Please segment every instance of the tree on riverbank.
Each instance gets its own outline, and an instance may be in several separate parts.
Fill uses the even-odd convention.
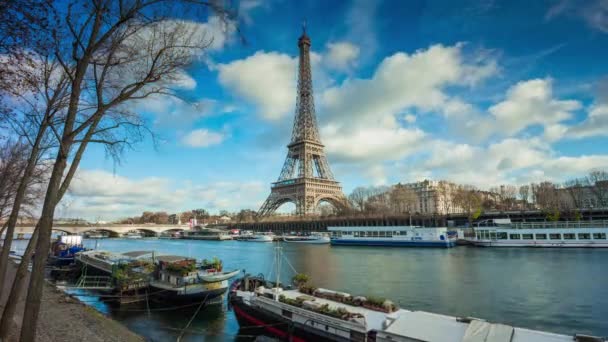
[[[102,143],[111,157],[118,158],[124,150],[142,139],[149,131],[143,118],[131,108],[135,101],[154,96],[176,95],[171,89],[183,79],[183,71],[214,39],[197,23],[173,19],[170,15],[176,13],[208,15],[207,10],[213,10],[216,19],[228,24],[231,19],[230,13],[213,2],[148,0],[134,1],[96,1],[47,2],[48,10],[57,18],[42,29],[52,37],[50,47],[52,62],[59,65],[59,79],[65,79],[67,100],[59,112],[57,121],[41,121],[40,127],[46,122],[56,144],[52,150],[53,160],[40,217],[35,234],[30,243],[29,253],[33,252],[35,246],[36,258],[33,265],[23,318],[21,337],[21,341],[33,341],[36,333],[36,324],[39,312],[43,279],[43,270],[49,248],[55,208],[65,193],[89,143]],[[12,319],[4,309],[3,320]],[[15,287],[16,277],[12,291],[21,291]]]

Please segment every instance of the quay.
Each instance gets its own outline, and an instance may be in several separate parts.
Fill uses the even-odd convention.
[[[429,227],[448,227],[452,226],[459,227],[465,226],[469,223],[467,213],[459,213],[461,214],[433,215],[406,214],[400,215],[362,215],[319,217],[302,217],[268,218],[253,222],[231,223],[230,227],[243,230],[262,231],[262,232],[271,231],[277,234],[289,233],[293,231],[300,232],[326,232],[328,227],[369,226],[406,226],[410,225]],[[527,210],[525,211],[493,211],[483,212],[475,221],[509,218],[514,222],[547,222],[546,214],[539,210]],[[596,208],[592,209],[581,209],[580,214],[582,221],[608,220],[608,208]]]
[[[67,295],[46,282],[44,286],[40,314],[37,324],[37,341],[81,341],[104,342],[141,342],[145,339],[130,330],[120,323],[104,315],[93,308]],[[17,267],[13,262],[9,262],[7,270],[7,280],[4,284],[0,284],[0,311],[4,307]],[[18,341],[17,331],[22,320],[25,298],[25,293],[19,301],[11,334],[6,342]]]

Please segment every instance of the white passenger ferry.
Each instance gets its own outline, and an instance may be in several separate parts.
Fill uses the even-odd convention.
[[[475,239],[467,240],[477,246],[490,247],[582,247],[586,248],[601,247],[608,247],[608,221],[570,221],[548,222],[520,222],[514,223],[507,219],[494,219],[480,222],[475,229]]]
[[[446,227],[430,227],[408,226],[352,226],[350,227],[328,227],[328,230],[331,234],[331,245],[338,245],[386,246],[405,247],[440,247],[447,248],[455,246],[455,239],[448,236],[448,231]]]

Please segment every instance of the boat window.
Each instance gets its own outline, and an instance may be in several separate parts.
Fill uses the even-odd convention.
[[[405,235],[403,236],[407,235],[407,231],[400,231],[400,235]]]
[[[378,231],[379,237],[386,237],[386,235],[385,231],[380,231],[379,233]]]
[[[549,238],[552,240],[560,240],[561,238],[561,234],[549,234]]]
[[[594,233],[593,235],[593,239],[606,239],[606,233]]]
[[[522,234],[522,239],[527,240],[532,240],[533,238],[533,234]]]
[[[564,233],[563,235],[564,239],[570,239],[568,240],[575,239],[575,234],[571,233]]]
[[[517,240],[521,238],[520,235],[521,234],[510,234],[509,237],[509,239],[513,240]]]
[[[490,232],[490,239],[495,240],[496,238],[496,232]]]
[[[591,238],[589,233],[578,233],[578,239],[581,240],[589,240]]]
[[[373,233],[371,231],[367,231],[366,233],[366,237],[373,237]]]
[[[536,234],[535,236],[537,240],[545,240],[547,239],[547,235],[545,234]]]
[[[359,237],[360,232],[356,231],[354,233],[354,237]]]
[[[378,231],[374,231],[373,233],[373,237],[378,237],[379,236],[379,232]]]
[[[282,310],[282,314],[283,316],[291,319],[292,317],[292,312],[287,310]]]
[[[504,240],[508,239],[507,238],[507,233],[505,232],[497,232],[497,239]]]
[[[387,237],[392,237],[393,233],[392,231],[387,231],[386,234]]]
[[[399,231],[395,231],[394,230],[393,235],[400,235],[400,232]]]

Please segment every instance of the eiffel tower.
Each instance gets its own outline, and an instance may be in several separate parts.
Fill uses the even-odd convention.
[[[296,108],[291,141],[287,146],[289,151],[278,180],[271,185],[271,193],[258,212],[259,216],[270,215],[284,203],[293,202],[296,206],[296,214],[301,215],[313,214],[319,202],[324,201],[331,203],[335,207],[339,209],[348,205],[339,182],[334,179],[324,152],[324,146],[320,140],[316,119],[314,104],[310,58],[311,39],[307,36],[305,25],[302,34],[298,39],[299,55],[298,86]]]

